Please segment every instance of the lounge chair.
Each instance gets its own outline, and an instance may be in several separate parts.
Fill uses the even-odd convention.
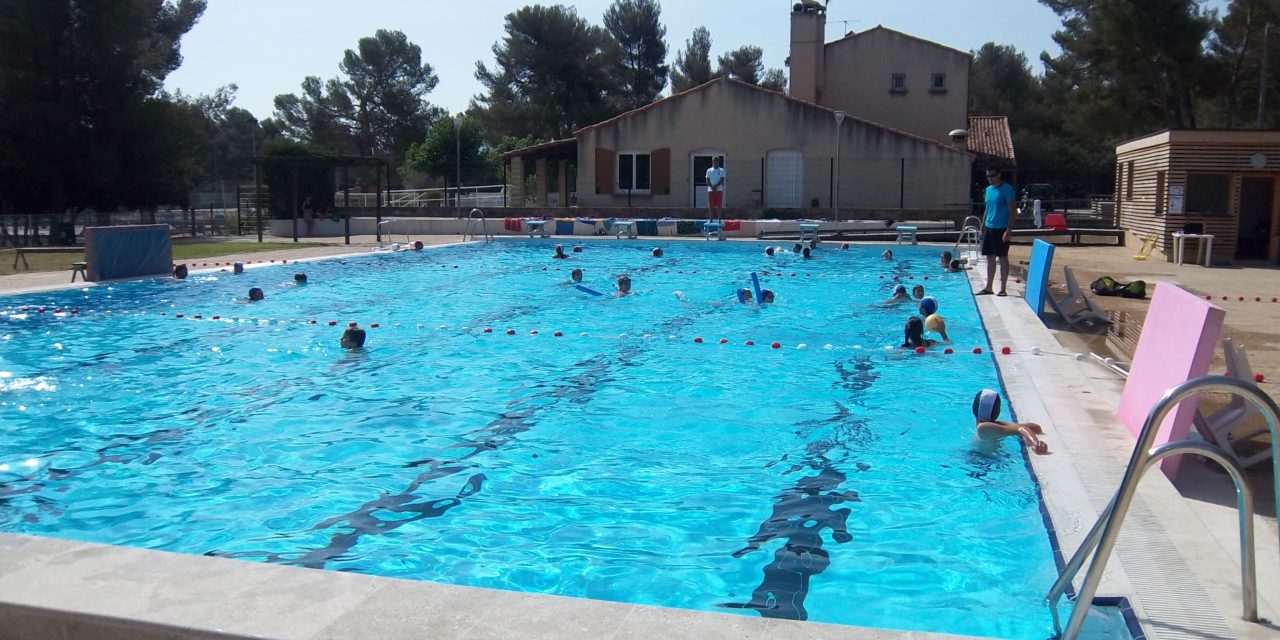
[[[1154,248],[1156,244],[1158,237],[1156,233],[1151,233],[1143,239],[1141,249],[1139,253],[1133,257],[1134,260],[1143,261],[1147,260]]]
[[[1271,446],[1267,446],[1252,455],[1246,455],[1236,448],[1237,444],[1249,441],[1258,436],[1270,432],[1265,424],[1233,436],[1231,432],[1257,414],[1252,405],[1239,396],[1233,396],[1225,407],[1207,416],[1198,411],[1192,422],[1205,441],[1217,445],[1240,464],[1243,469],[1271,459]],[[1225,338],[1222,343],[1228,376],[1253,384],[1253,372],[1248,360],[1247,353],[1243,346],[1236,347],[1230,338]]]
[[[1067,295],[1061,299],[1056,299],[1051,292],[1045,297],[1055,311],[1071,326],[1081,321],[1098,322],[1110,324],[1111,320],[1106,311],[1099,307],[1079,286],[1070,267],[1063,266]],[[1077,309],[1072,311],[1072,306]]]

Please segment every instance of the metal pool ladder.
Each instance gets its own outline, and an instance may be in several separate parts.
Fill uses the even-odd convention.
[[[474,240],[476,236],[474,227],[477,221],[479,224],[484,242],[488,243],[493,241],[493,237],[487,227],[487,221],[482,210],[477,208],[473,208],[468,215],[466,224],[464,228],[463,237],[464,241]]]
[[[1206,376],[1185,382],[1169,390],[1152,408],[1145,421],[1129,463],[1117,491],[1045,598],[1061,638],[1072,640],[1078,637],[1140,480],[1153,464],[1170,456],[1192,453],[1214,460],[1230,474],[1236,489],[1240,529],[1243,620],[1258,623],[1253,517],[1254,511],[1253,497],[1240,466],[1232,456],[1214,444],[1184,440],[1167,443],[1155,448],[1151,446],[1159,428],[1168,414],[1185,399],[1206,391],[1221,392],[1238,396],[1250,403],[1265,419],[1270,432],[1277,501],[1280,508],[1280,409],[1272,398],[1247,381],[1221,376]],[[1058,601],[1071,586],[1073,579],[1092,554],[1092,561],[1087,571],[1065,631],[1061,628],[1057,607]]]
[[[961,248],[963,244],[964,250],[963,257],[969,257],[971,253],[978,252],[980,240],[979,235],[981,222],[977,216],[967,216],[961,225],[962,229],[954,247],[953,259],[962,259]]]

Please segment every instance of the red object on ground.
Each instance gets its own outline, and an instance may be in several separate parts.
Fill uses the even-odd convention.
[[[975,347],[972,352],[975,354],[981,354],[983,350],[979,347]]]
[[[1212,296],[1210,295],[1206,295],[1205,298],[1207,300],[1212,300]]]
[[[1001,353],[1004,355],[1010,355],[1012,352],[1011,348],[1007,346],[1006,346],[1001,349]]]
[[[1225,301],[1227,301],[1229,299],[1228,296],[1222,296],[1222,300]]]
[[[1262,300],[1262,298],[1260,297],[1255,297],[1255,302],[1261,302]]]
[[[515,333],[514,329],[509,329],[505,331],[507,335],[514,335]]]
[[[557,331],[553,333],[554,337],[562,337],[562,335],[563,335],[561,331]]]
[[[954,352],[952,348],[948,348],[944,349],[944,354],[953,354]]]
[[[915,348],[915,353],[918,354],[924,354],[926,350],[924,346],[919,346]]]
[[[695,337],[694,340],[695,343],[699,343],[699,344],[703,342],[703,339],[700,337]]]
[[[1243,296],[1239,296],[1238,300],[1240,301],[1244,301],[1245,299],[1245,297]]]
[[[774,342],[772,343],[771,344],[771,348],[775,349],[779,349],[782,345],[778,342]]]
[[[1015,284],[1021,284],[1022,281],[1019,279],[1015,278]]]
[[[1044,218],[1044,228],[1049,230],[1060,231],[1064,231],[1068,229],[1066,219],[1064,213],[1045,213]]]
[[[1265,381],[1265,376],[1261,373],[1255,373],[1253,378],[1256,383],[1261,383]]]

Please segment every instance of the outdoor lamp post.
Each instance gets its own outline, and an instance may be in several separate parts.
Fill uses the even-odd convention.
[[[835,222],[839,223],[840,183],[840,149],[841,127],[843,121],[848,114],[842,110],[836,110],[834,114],[837,125],[835,139],[835,168],[833,205]]]
[[[455,117],[455,139],[456,147],[455,152],[457,184],[458,188],[455,194],[455,206],[461,206],[460,200],[461,192],[460,150],[460,131],[463,121],[464,114],[460,112]]]

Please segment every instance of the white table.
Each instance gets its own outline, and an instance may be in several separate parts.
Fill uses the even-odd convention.
[[[1202,264],[1206,267],[1211,266],[1211,261],[1212,245],[1214,237],[1212,234],[1187,234],[1179,232],[1172,233],[1174,240],[1174,259],[1177,264],[1182,265],[1184,261],[1184,244],[1186,239],[1193,239],[1198,241],[1198,254],[1203,254]]]
[[[635,221],[616,221],[612,224],[616,229],[615,238],[621,238],[624,232],[630,240],[638,237],[637,231],[635,227]]]
[[[818,239],[819,224],[815,223],[798,223],[799,233],[799,239],[802,241]]]

